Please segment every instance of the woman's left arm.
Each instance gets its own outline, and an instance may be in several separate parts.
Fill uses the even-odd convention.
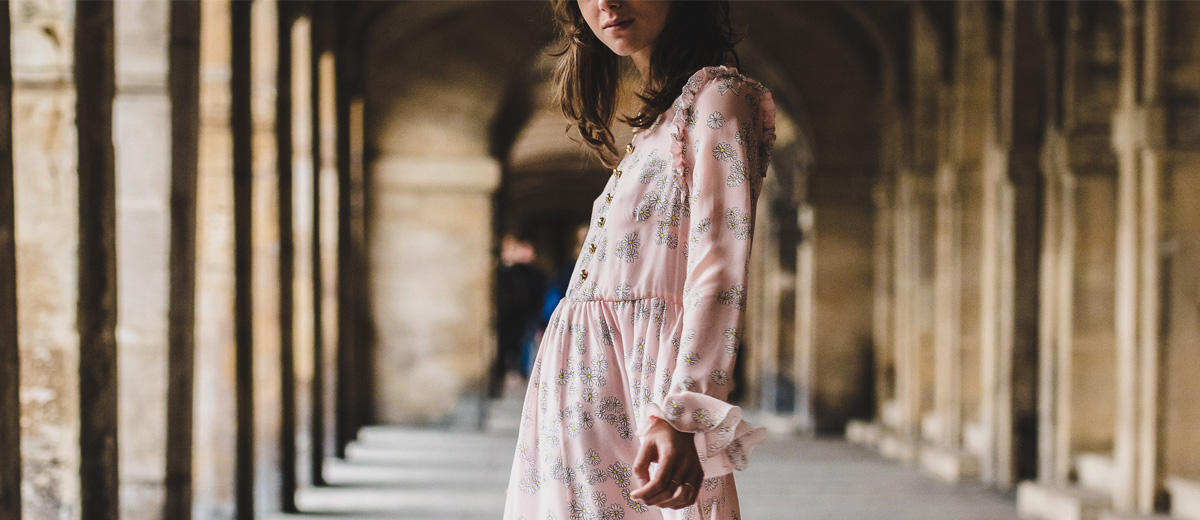
[[[695,97],[688,120],[693,122],[684,134],[693,164],[692,172],[684,172],[690,191],[690,226],[687,247],[688,260],[684,293],[683,336],[670,388],[661,406],[647,405],[648,415],[658,416],[679,432],[692,433],[704,477],[711,478],[745,467],[749,449],[763,440],[765,431],[741,421],[741,409],[726,402],[732,382],[732,371],[744,325],[748,271],[757,197],[773,138],[773,107],[770,94],[756,83],[734,76],[716,78],[702,86]],[[641,429],[649,431],[650,421]]]

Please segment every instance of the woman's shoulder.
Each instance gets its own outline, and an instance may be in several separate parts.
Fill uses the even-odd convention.
[[[676,110],[685,111],[695,104],[698,98],[725,97],[726,94],[734,94],[734,97],[744,97],[747,101],[760,103],[764,101],[771,102],[770,90],[760,82],[741,73],[736,68],[722,65],[701,68],[691,75],[684,85],[680,94],[675,103]]]
[[[696,71],[685,84],[679,97],[676,101],[671,121],[674,128],[672,150],[676,168],[683,173],[684,184],[688,186],[687,178],[690,173],[685,156],[693,133],[698,129],[711,132],[731,131],[735,133],[732,137],[737,143],[754,149],[761,175],[765,175],[767,162],[775,140],[775,105],[770,91],[759,82],[740,73],[736,68],[724,66],[710,66]],[[737,128],[723,129],[720,123],[697,124],[698,110],[705,113],[720,112],[717,118],[723,122],[732,116],[742,119]]]

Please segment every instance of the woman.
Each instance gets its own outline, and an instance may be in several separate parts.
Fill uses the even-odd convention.
[[[504,518],[510,520],[624,519],[740,519],[732,470],[745,468],[751,447],[762,442],[765,430],[742,421],[740,409],[725,402],[742,329],[755,205],[774,139],[774,106],[768,90],[723,64],[735,58],[726,2],[554,0],[554,9],[563,45],[557,75],[564,113],[576,123],[584,140],[616,167],[602,194],[594,203],[593,219],[566,296],[559,305],[544,336],[526,397]],[[611,130],[622,56],[630,58],[642,77],[639,113],[622,120],[636,131],[620,162]]]

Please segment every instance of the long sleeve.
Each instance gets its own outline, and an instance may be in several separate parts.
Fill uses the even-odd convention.
[[[773,105],[769,93],[760,85],[737,74],[715,72],[697,85],[690,106],[679,106],[685,119],[676,135],[683,158],[682,176],[689,190],[688,211],[687,269],[683,297],[683,335],[669,390],[658,408],[651,407],[648,414],[660,417],[680,431],[694,432],[706,479],[746,467],[749,450],[765,438],[765,430],[742,421],[742,410],[726,401],[732,382],[732,372],[744,326],[748,269],[755,216],[755,204],[773,140]]]

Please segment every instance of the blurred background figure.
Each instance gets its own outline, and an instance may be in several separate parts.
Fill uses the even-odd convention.
[[[545,276],[531,264],[536,258],[535,249],[530,242],[509,234],[502,238],[500,256],[501,264],[496,275],[496,310],[497,350],[490,374],[489,385],[489,396],[495,398],[503,395],[507,375],[516,372],[524,381],[530,374],[529,351],[533,348],[534,334],[538,324],[538,314],[546,289]]]

